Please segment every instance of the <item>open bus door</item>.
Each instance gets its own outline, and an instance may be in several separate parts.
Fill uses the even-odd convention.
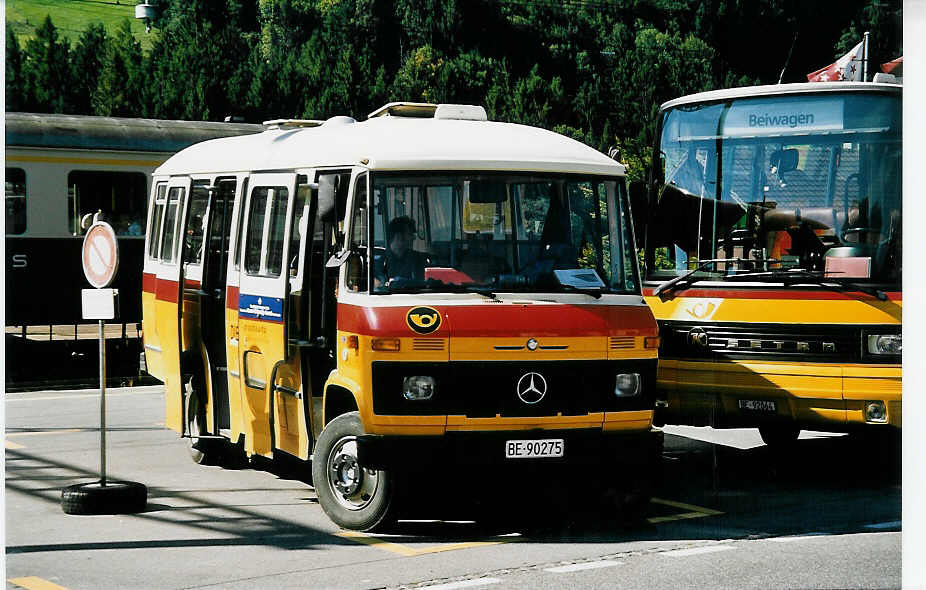
[[[197,437],[227,429],[230,422],[224,339],[224,294],[219,277],[224,277],[228,251],[228,233],[235,190],[235,178],[216,179],[214,183],[209,179],[193,179],[183,234],[183,305],[180,328],[184,345],[181,355],[181,367],[191,380],[190,387],[185,387],[184,414],[191,436]]]
[[[184,276],[181,262],[183,245],[182,236],[186,223],[191,182],[190,177],[176,177],[168,181],[163,233],[160,244],[160,262],[156,278],[156,317],[165,385],[165,426],[179,432],[186,432],[183,417],[183,375],[181,371],[181,354],[184,347],[181,330]]]
[[[231,325],[229,331],[237,337],[236,347],[229,347],[229,354],[238,354],[237,363],[240,373],[241,411],[246,453],[270,456],[276,447],[300,458],[307,458],[311,444],[307,402],[309,388],[305,387],[298,348],[290,333],[299,322],[300,309],[307,309],[300,301],[302,276],[305,271],[305,250],[312,238],[312,192],[308,184],[294,173],[253,174],[249,180],[247,199],[243,203],[238,281],[237,325]]]

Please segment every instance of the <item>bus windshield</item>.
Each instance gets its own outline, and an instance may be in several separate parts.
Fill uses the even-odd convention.
[[[901,94],[830,92],[808,95],[783,95],[736,99],[725,102],[684,104],[662,113],[659,149],[662,177],[652,208],[647,237],[647,279],[668,280],[700,267],[695,277],[701,280],[779,279],[790,274],[864,283],[899,284],[901,275],[902,152]]]
[[[623,179],[545,175],[457,174],[419,176],[377,173],[372,178],[372,253],[371,276],[374,293],[433,291],[471,291],[489,294],[495,291],[537,292],[638,293],[639,289],[629,214]]]

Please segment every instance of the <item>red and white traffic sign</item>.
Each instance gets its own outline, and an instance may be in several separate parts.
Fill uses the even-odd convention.
[[[104,288],[110,285],[118,269],[119,257],[115,232],[108,223],[100,221],[95,223],[90,227],[85,236],[82,249],[82,263],[85,276],[90,284],[97,288]]]

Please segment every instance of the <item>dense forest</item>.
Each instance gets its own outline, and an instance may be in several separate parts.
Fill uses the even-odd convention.
[[[144,52],[126,23],[110,35],[101,24],[91,24],[73,45],[61,37],[49,17],[22,47],[9,25],[6,34],[6,110],[196,120],[221,120],[230,115],[253,121],[284,117],[322,119],[343,113],[359,119],[384,103],[396,100],[482,104],[492,119],[537,125],[569,135],[601,150],[620,146],[634,176],[642,172],[644,147],[652,141],[657,105],[676,96],[702,90],[765,83],[806,81],[806,74],[836,60],[871,31],[870,54],[873,67],[903,54],[901,0],[162,0],[150,34],[156,37],[150,52]]]

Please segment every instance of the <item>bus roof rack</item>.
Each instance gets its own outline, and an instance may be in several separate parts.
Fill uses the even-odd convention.
[[[461,120],[486,121],[487,117],[485,109],[481,106],[474,105],[392,102],[370,113],[368,119],[383,116],[392,116],[418,118],[450,119]]]
[[[320,126],[325,122],[321,120],[293,119],[275,119],[262,122],[269,129],[278,129],[286,127],[305,128],[310,128]]]

